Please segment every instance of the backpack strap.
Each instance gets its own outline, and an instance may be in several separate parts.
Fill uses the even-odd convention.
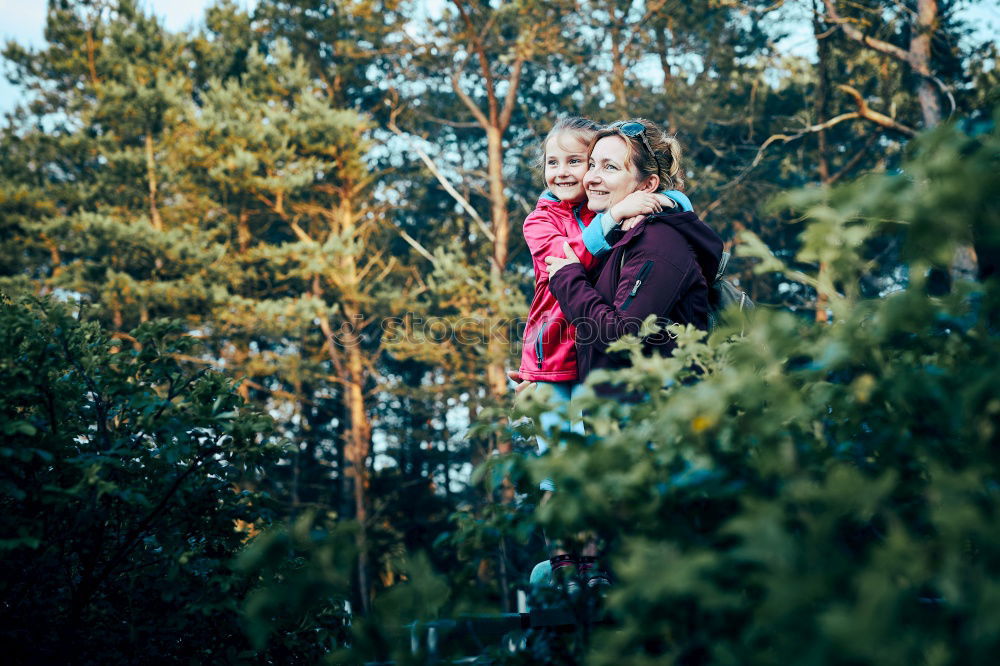
[[[723,251],[721,255],[720,261],[716,276],[714,281],[718,281],[722,278],[726,271],[731,254],[727,251]]]

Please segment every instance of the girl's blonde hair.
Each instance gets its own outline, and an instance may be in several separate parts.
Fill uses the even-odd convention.
[[[682,151],[680,143],[674,135],[668,133],[651,121],[639,118],[615,123],[599,130],[594,136],[591,142],[591,151],[598,140],[610,136],[617,136],[625,140],[627,148],[627,157],[638,172],[640,182],[653,174],[659,176],[661,190],[666,189],[682,190],[684,186],[683,172],[681,165]],[[634,136],[627,136],[621,131],[621,127],[629,123],[637,123],[643,126],[643,132]]]
[[[535,164],[536,169],[544,173],[546,154],[546,146],[551,138],[563,133],[568,133],[576,138],[585,146],[591,146],[593,138],[603,127],[599,124],[587,118],[572,116],[558,119],[542,142]]]

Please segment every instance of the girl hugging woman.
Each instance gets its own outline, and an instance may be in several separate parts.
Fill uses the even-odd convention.
[[[582,434],[582,423],[569,420],[564,407],[580,388],[593,359],[589,346],[582,349],[585,363],[581,369],[576,329],[567,316],[563,303],[549,287],[550,276],[560,267],[575,261],[583,274],[602,269],[601,257],[612,250],[606,236],[620,230],[629,230],[648,215],[677,210],[691,211],[690,201],[673,184],[680,183],[679,176],[672,178],[643,177],[641,186],[634,182],[629,190],[616,186],[612,194],[600,188],[606,184],[598,178],[592,188],[586,184],[596,168],[608,173],[614,167],[602,162],[598,168],[591,158],[591,151],[609,131],[584,118],[567,118],[557,122],[544,141],[541,160],[546,190],[540,197],[535,209],[524,221],[523,232],[534,261],[535,294],[529,310],[520,369],[508,375],[519,382],[518,391],[534,384],[544,384],[551,388],[553,408],[542,414],[537,424],[539,452],[548,450],[547,432],[563,430]],[[573,585],[578,571],[588,586],[606,585],[610,580],[596,563],[596,546],[591,542],[578,557],[554,546],[552,560],[539,564],[532,573],[532,582],[555,578]],[[649,169],[645,162],[636,170],[627,158],[619,160],[619,167],[626,176],[634,176]],[[546,492],[543,503],[556,486],[551,479],[544,479],[539,487]],[[551,259],[564,254],[563,263],[556,265]],[[679,162],[674,160],[674,172],[679,171]]]
[[[532,383],[546,385],[551,389],[555,408],[543,414],[537,426],[540,453],[548,449],[545,433],[557,429],[582,433],[582,424],[569,422],[562,407],[581,384],[577,358],[575,330],[548,287],[549,272],[544,258],[563,251],[563,243],[567,243],[586,271],[595,268],[601,256],[611,250],[605,235],[616,230],[618,222],[677,207],[690,211],[690,202],[681,192],[671,189],[659,193],[642,191],[621,198],[613,208],[596,209],[589,205],[583,183],[588,167],[589,146],[602,128],[596,122],[583,118],[571,117],[558,120],[543,142],[540,160],[546,189],[539,198],[535,210],[524,220],[523,233],[533,259],[535,280],[535,294],[528,312],[520,369],[509,377],[522,382],[521,389]],[[542,490],[554,491],[554,484],[548,479],[541,483]]]

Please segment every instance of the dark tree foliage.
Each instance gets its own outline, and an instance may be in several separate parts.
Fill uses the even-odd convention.
[[[154,321],[115,339],[82,317],[87,313],[49,301],[4,301],[0,306],[0,380],[3,384],[0,489],[3,556],[0,560],[0,621],[8,663],[82,663],[87,664],[186,663],[232,657],[247,648],[240,622],[240,602],[254,582],[233,570],[232,561],[250,535],[274,519],[266,498],[249,490],[263,466],[273,463],[281,449],[269,436],[272,419],[246,406],[227,377],[177,360],[196,346],[176,322]]]

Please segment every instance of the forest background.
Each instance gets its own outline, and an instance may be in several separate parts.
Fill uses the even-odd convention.
[[[532,292],[531,261],[518,228],[543,186],[534,164],[541,138],[559,115],[578,114],[605,121],[644,116],[675,130],[686,150],[688,191],[698,212],[736,252],[729,274],[757,301],[821,328],[849,318],[843,304],[923,288],[905,232],[860,237],[848,222],[868,204],[856,179],[904,173],[915,135],[946,124],[953,143],[993,131],[997,91],[996,46],[960,18],[971,2],[728,1],[413,3],[400,1],[216,3],[191,32],[171,32],[134,2],[50,1],[43,48],[5,45],[5,73],[28,100],[7,115],[0,139],[0,286],[4,291],[7,400],[3,456],[13,461],[5,481],[5,622],[28,662],[34,649],[107,664],[155,650],[169,658],[223,651],[230,661],[328,658],[347,643],[385,657],[378,631],[416,615],[468,609],[511,610],[538,547],[531,490],[517,454],[532,448],[509,418],[512,395],[503,371],[517,366],[522,323]],[[935,254],[926,274],[930,292],[945,295],[993,270],[988,243],[967,218],[938,231],[947,259]],[[671,649],[697,664],[702,635],[685,644],[643,643],[649,654]],[[769,201],[800,188],[832,198]],[[969,207],[992,197],[972,177]],[[889,198],[923,195],[913,183],[909,191],[873,188]],[[788,33],[814,44],[800,53],[786,48]],[[378,615],[379,599],[392,599],[395,621]],[[839,191],[856,207],[829,213]],[[344,625],[346,600],[356,616],[352,629]],[[865,256],[857,266],[843,259],[849,249]]]

